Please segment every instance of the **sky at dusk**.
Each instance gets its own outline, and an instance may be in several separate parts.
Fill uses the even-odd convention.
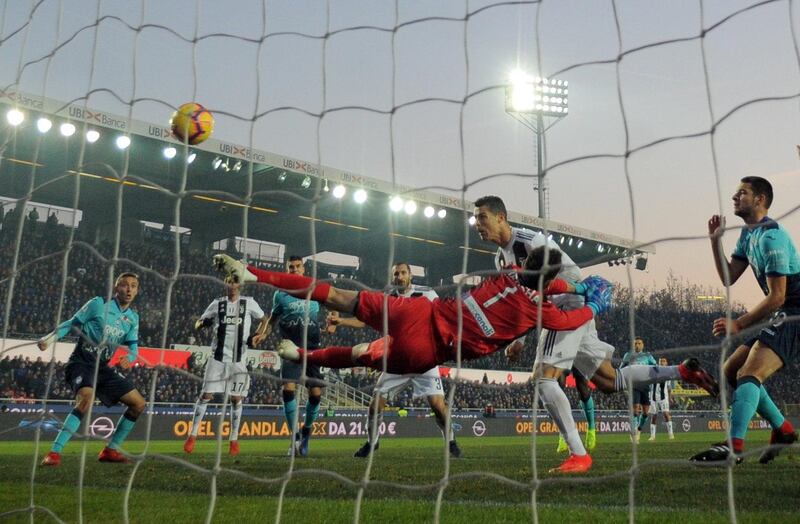
[[[416,187],[441,186],[473,200],[484,194],[499,194],[512,210],[537,215],[534,133],[505,113],[505,85],[513,68],[569,81],[569,114],[545,135],[550,219],[656,245],[646,272],[633,272],[635,285],[659,286],[669,273],[701,285],[718,284],[705,229],[709,216],[722,211],[731,227],[742,224],[732,213],[731,197],[742,175],[761,175],[772,181],[777,195],[770,215],[781,220],[797,242],[800,238],[800,162],[796,146],[800,141],[800,3],[787,1],[601,1],[553,0],[523,5],[495,5],[474,1],[288,1],[54,2],[5,2],[0,13],[0,83],[63,101],[88,97],[88,106],[150,122],[165,123],[173,107],[190,100],[200,101],[217,115],[216,138]],[[752,305],[761,296],[749,272],[734,289],[733,299]],[[604,266],[596,271],[615,280],[627,281],[626,268]],[[739,231],[729,231],[724,240],[729,254]],[[501,172],[512,175],[482,179]],[[764,4],[730,16],[753,4]]]

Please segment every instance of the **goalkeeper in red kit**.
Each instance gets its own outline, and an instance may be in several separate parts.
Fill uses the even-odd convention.
[[[560,268],[561,252],[541,247],[532,251],[525,261],[525,267],[485,278],[481,284],[461,293],[460,299],[439,299],[431,301],[424,297],[390,296],[381,291],[360,291],[344,290],[304,276],[268,271],[249,266],[226,255],[215,255],[214,264],[218,269],[243,281],[267,283],[295,296],[320,302],[330,309],[352,314],[377,331],[384,331],[384,310],[388,320],[388,337],[355,346],[334,346],[307,352],[288,340],[281,341],[278,352],[284,359],[334,368],[364,366],[399,374],[424,372],[445,361],[457,359],[459,351],[462,359],[476,359],[499,350],[538,326],[553,330],[573,330],[611,307],[611,284],[600,277],[590,277],[580,283],[573,284],[555,278]],[[578,293],[586,296],[587,306],[564,312],[547,300],[548,294]]]

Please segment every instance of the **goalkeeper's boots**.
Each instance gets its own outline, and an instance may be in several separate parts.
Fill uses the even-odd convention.
[[[580,473],[586,472],[591,468],[592,464],[591,456],[587,453],[586,455],[570,455],[559,467],[548,470],[551,473],[561,473],[565,474]]]
[[[195,445],[196,441],[196,437],[192,436],[189,436],[186,440],[183,447],[185,453],[190,454],[193,452]]]
[[[720,442],[715,444],[714,444],[707,450],[690,457],[690,461],[695,462],[718,463],[716,464],[721,465],[729,460],[729,456],[733,454],[729,446],[728,442]],[[738,464],[742,463],[743,459],[740,455],[735,455],[735,463]]]
[[[229,256],[224,254],[218,254],[213,256],[213,267],[218,271],[223,273],[228,276],[233,276],[236,281],[240,283],[253,282],[257,282],[257,277],[247,269],[247,266],[241,261],[236,260]]]
[[[282,358],[289,361],[296,362],[300,361],[300,357],[298,351],[298,346],[293,342],[289,339],[282,339],[279,343],[277,349],[278,354]]]
[[[289,449],[286,456],[299,456],[300,438],[301,438],[299,433],[295,433],[294,439],[292,439]]]
[[[234,441],[230,441],[229,451],[229,455],[234,457],[239,455],[240,450],[239,448],[239,444],[238,440],[232,440]]]
[[[596,428],[592,429],[588,429],[586,435],[585,442],[585,446],[588,451],[591,451],[595,449],[597,443],[596,440]]]
[[[123,463],[127,463],[131,461],[123,454],[117,450],[109,447],[105,447],[99,454],[98,459],[100,462]]]
[[[451,457],[456,458],[460,458],[462,453],[461,450],[455,440],[453,440],[449,442],[449,452]]]
[[[299,455],[303,457],[307,457],[309,449],[309,442],[311,434],[310,428],[304,426],[301,430],[301,437],[298,448]]]
[[[49,451],[43,459],[41,463],[42,466],[59,466],[61,463],[61,456],[59,452]]]
[[[773,429],[769,441],[770,445],[762,454],[759,458],[759,463],[763,464],[767,464],[774,460],[779,455],[783,448],[791,445],[798,441],[798,433],[796,432],[784,433],[777,429]]]
[[[558,453],[563,453],[568,451],[568,447],[566,441],[563,436],[559,434],[559,436],[558,443],[556,451]]]
[[[369,456],[373,450],[377,450],[379,447],[379,441],[375,442],[374,446],[371,446],[369,441],[367,441],[354,453],[354,457],[361,458],[365,458]]]
[[[682,381],[697,385],[708,392],[713,397],[717,397],[719,393],[719,387],[715,379],[707,372],[702,368],[698,359],[693,357],[685,360],[679,365],[679,371]]]

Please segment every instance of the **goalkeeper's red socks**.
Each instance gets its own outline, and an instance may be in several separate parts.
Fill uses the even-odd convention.
[[[313,289],[309,299],[319,302],[324,302],[327,300],[331,287],[329,283],[316,281],[312,278],[301,275],[260,269],[249,264],[246,269],[256,276],[257,281],[269,284],[299,298],[305,298],[309,289]]]

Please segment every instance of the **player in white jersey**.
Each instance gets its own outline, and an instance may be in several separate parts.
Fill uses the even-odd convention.
[[[590,469],[592,461],[583,444],[576,428],[568,398],[557,382],[563,372],[574,367],[601,391],[608,393],[625,390],[631,385],[640,386],[672,379],[696,380],[715,397],[718,392],[718,386],[713,378],[701,368],[698,359],[689,359],[676,366],[630,366],[620,369],[614,368],[610,360],[614,347],[598,339],[594,318],[574,331],[549,331],[543,328],[539,343],[542,350],[533,365],[542,404],[557,425],[570,450],[570,457],[560,466],[550,471],[561,473],[580,473]],[[512,227],[507,220],[507,210],[501,198],[488,195],[475,201],[475,227],[482,240],[498,245],[497,266],[511,265],[524,268],[522,262],[533,249],[545,245],[562,253],[562,268],[558,274],[559,278],[577,283],[581,276],[580,269],[560,248],[558,244],[541,233]],[[583,306],[583,296],[555,296],[551,300],[564,310]],[[505,350],[511,360],[518,358],[524,345],[517,340]]]
[[[421,374],[396,374],[384,372],[379,377],[374,390],[374,395],[369,407],[368,428],[368,440],[355,452],[354,457],[367,458],[373,450],[379,448],[379,431],[372,431],[379,427],[387,399],[391,398],[410,382],[413,387],[413,398],[425,396],[435,416],[436,422],[445,437],[448,417],[447,407],[438,367],[435,367]],[[393,265],[392,269],[394,289],[392,293],[397,296],[408,297],[424,296],[432,301],[439,297],[433,289],[412,284],[411,270],[408,263],[401,262]],[[362,328],[366,325],[356,318],[343,318],[335,312],[328,315],[328,324],[334,327],[339,326]],[[451,456],[458,458],[462,454],[451,430],[449,437],[449,449]]]
[[[225,279],[227,290],[227,296],[214,299],[195,323],[195,329],[200,330],[206,327],[212,327],[213,337],[210,356],[207,361],[202,390],[195,404],[191,432],[184,445],[184,452],[193,453],[197,435],[208,405],[216,392],[230,397],[231,405],[230,455],[239,455],[238,434],[241,421],[243,400],[248,394],[250,379],[245,363],[246,351],[250,344],[254,347],[261,343],[266,336],[268,319],[262,309],[252,297],[240,296],[240,285],[230,276]],[[260,321],[252,339],[248,336],[251,332],[252,320]]]
[[[672,388],[671,380],[659,383],[653,384],[650,390],[650,413],[651,417],[650,430],[650,436],[648,440],[652,441],[656,440],[658,413],[662,413],[663,415],[668,434],[670,440],[674,439],[673,423],[671,418],[670,409],[670,400]],[[660,366],[666,366],[668,363],[666,358],[660,358],[658,362]]]

